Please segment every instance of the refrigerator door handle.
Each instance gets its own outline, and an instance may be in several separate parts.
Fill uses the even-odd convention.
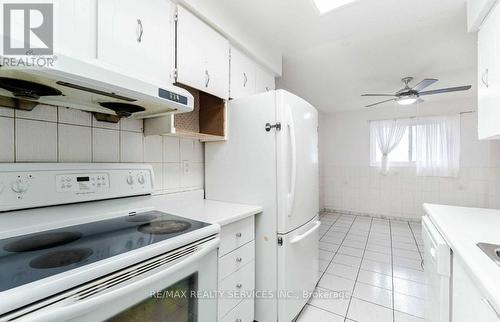
[[[317,221],[313,227],[309,230],[303,234],[295,237],[290,241],[290,244],[294,244],[299,242],[304,239],[308,236],[314,232],[320,227],[321,223],[320,221]]]
[[[296,183],[297,167],[296,142],[295,129],[292,114],[289,107],[287,110],[287,123],[288,133],[290,141],[291,162],[290,185],[287,197],[287,209],[288,217],[291,217],[295,198]]]

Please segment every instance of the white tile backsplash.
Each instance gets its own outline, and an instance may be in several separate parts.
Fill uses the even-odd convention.
[[[119,130],[121,121],[117,123],[113,123],[107,122],[97,121],[93,116],[92,119],[92,127],[108,129]]]
[[[66,163],[90,163],[92,160],[92,129],[89,127],[80,126],[63,124],[59,124],[58,127],[59,132],[58,135],[59,157],[58,161]]]
[[[15,119],[15,136],[16,162],[57,162],[57,154],[58,149],[57,142],[57,123],[39,121],[23,119]]]
[[[171,190],[180,188],[181,186],[181,164],[179,163],[164,163],[163,166],[163,189],[167,190]]]
[[[0,106],[0,116],[13,117],[14,117],[14,109]]]
[[[144,161],[147,162],[155,163],[157,162],[161,163],[162,162],[163,154],[162,137],[158,135],[154,135],[156,136],[145,136],[144,139]]]
[[[120,161],[127,163],[140,163],[144,162],[143,151],[144,153],[144,137],[142,133],[131,132],[125,131],[120,131]]]
[[[84,111],[79,110],[71,108],[63,107],[58,107],[58,122],[61,123],[69,124],[86,126],[90,127],[92,119],[91,120],[92,115]]]
[[[39,104],[31,111],[18,110],[20,109],[15,110],[15,118],[22,118],[36,120],[52,122],[57,122],[57,109],[52,106],[47,105]]]
[[[121,129],[123,131],[130,131],[142,133],[143,131],[143,120],[129,119],[122,119],[120,123]]]
[[[115,130],[98,128],[93,128],[93,162],[111,162],[118,163],[120,160],[120,132]]]
[[[8,108],[0,107],[0,162],[63,162],[67,163],[82,162],[144,162],[152,165],[155,176],[155,192],[164,193],[204,188],[203,143],[190,139],[182,139],[183,157],[185,161],[187,172],[182,172],[181,151],[181,141],[178,137],[144,136],[142,132],[144,123],[140,120],[123,119],[117,124],[96,121],[91,113],[70,108],[39,105],[32,111],[18,111]]]
[[[163,162],[168,163],[176,162],[180,162],[181,161],[180,156],[180,139],[176,137],[164,136],[163,139]]]
[[[0,162],[14,162],[14,119],[6,117],[0,117]]]

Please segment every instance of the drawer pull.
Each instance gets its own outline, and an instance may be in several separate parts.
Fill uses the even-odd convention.
[[[241,232],[237,232],[239,233],[236,233],[236,237],[241,238],[242,237],[242,233]]]
[[[238,318],[234,321],[237,322],[242,322],[242,319]]]
[[[242,258],[241,257],[237,257],[236,259],[236,263],[237,262],[241,263],[242,262]]]
[[[243,284],[240,283],[236,284],[236,287],[239,289],[243,288],[242,287],[242,285]]]

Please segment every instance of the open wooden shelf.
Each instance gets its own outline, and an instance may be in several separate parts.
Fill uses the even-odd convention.
[[[207,93],[179,84],[175,84],[188,90],[194,96],[194,111],[187,113],[174,114],[156,118],[145,119],[145,135],[163,135],[184,137],[198,139],[203,142],[214,141],[223,141],[227,139],[226,126],[226,102],[222,99]]]

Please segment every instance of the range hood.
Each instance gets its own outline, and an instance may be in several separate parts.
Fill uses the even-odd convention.
[[[0,64],[0,95],[20,100],[58,106],[64,106],[101,114],[121,117],[146,118],[160,116],[173,113],[189,112],[193,110],[194,98],[187,90],[173,85],[162,87],[115,72],[103,66],[97,61],[86,61],[78,60],[59,54],[52,67],[22,67],[22,61],[9,57],[9,66]]]

